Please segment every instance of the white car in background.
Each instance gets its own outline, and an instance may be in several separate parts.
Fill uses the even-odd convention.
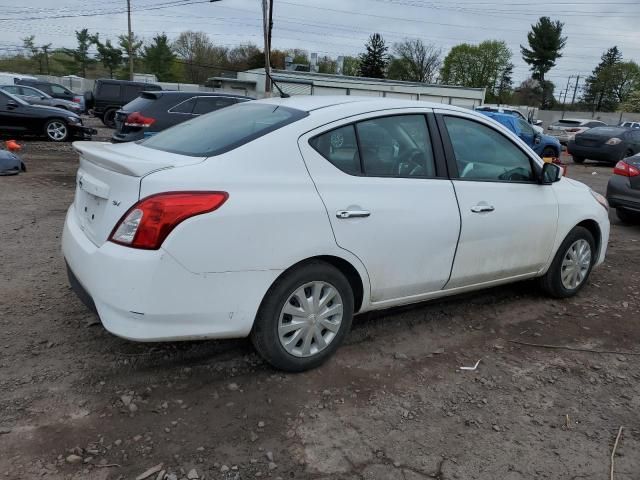
[[[625,122],[622,122],[619,126],[621,127],[637,129],[640,129],[640,122],[634,122],[629,121]]]
[[[562,177],[560,167],[543,161],[517,136],[483,114],[451,106],[414,101],[351,97],[301,96],[242,103],[180,124],[140,143],[121,144],[78,142],[73,145],[80,155],[76,194],[65,221],[62,245],[72,285],[87,304],[96,310],[105,328],[118,336],[139,341],[163,341],[250,336],[258,352],[276,368],[297,372],[319,365],[334,353],[350,329],[353,314],[413,303],[535,277],[546,292],[555,297],[572,297],[583,287],[593,267],[603,262],[610,232],[606,199],[579,182]]]
[[[547,134],[556,137],[562,145],[567,145],[569,141],[573,140],[576,134],[581,133],[592,128],[607,126],[607,124],[601,121],[589,119],[565,118],[552,123],[547,128]]]

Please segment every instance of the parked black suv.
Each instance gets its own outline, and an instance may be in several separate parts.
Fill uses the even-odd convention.
[[[159,91],[163,88],[157,84],[108,79],[98,79],[95,83],[93,92],[86,92],[85,97],[87,108],[92,110],[93,115],[101,119],[106,126],[111,128],[115,128],[115,115],[116,111],[137,97],[143,91]]]
[[[126,142],[138,140],[195,117],[204,114],[241,102],[253,100],[249,97],[211,92],[150,91],[152,92],[142,92],[140,96],[126,105],[115,114],[116,131],[111,139],[116,142]]]

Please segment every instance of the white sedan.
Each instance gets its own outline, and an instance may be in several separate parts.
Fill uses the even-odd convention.
[[[317,366],[334,353],[349,331],[354,314],[422,301],[536,277],[544,290],[553,297],[571,297],[583,287],[593,267],[603,262],[610,233],[606,199],[579,182],[563,177],[557,165],[542,163],[540,158],[514,134],[481,113],[446,105],[391,99],[302,96],[247,102],[180,124],[140,143],[117,145],[93,142],[75,142],[80,158],[75,199],[66,216],[62,245],[72,285],[86,303],[95,309],[108,332],[135,341],[166,341],[250,336],[258,352],[277,368],[296,372]]]

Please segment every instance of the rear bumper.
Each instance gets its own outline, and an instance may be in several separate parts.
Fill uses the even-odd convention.
[[[610,162],[610,163],[614,163],[620,160],[626,149],[625,144],[613,145],[604,145],[596,147],[587,147],[576,144],[575,141],[570,141],[568,147],[568,152],[573,156],[582,157],[587,159]]]
[[[622,208],[633,211],[640,212],[640,190],[631,188],[630,183],[628,178],[620,175],[612,175],[608,181],[606,196],[609,203],[612,208]]]
[[[145,134],[146,133],[142,131],[138,132],[120,133],[116,131],[112,136],[112,141],[116,143],[120,143],[136,141],[146,138]]]
[[[574,139],[575,134],[563,133],[547,133],[548,135],[553,137],[557,139],[560,143],[562,145],[567,145],[568,142]]]
[[[243,337],[249,334],[262,299],[281,271],[258,271],[196,274],[187,270],[165,251],[147,251],[128,248],[108,242],[98,247],[89,240],[76,222],[72,205],[67,214],[62,239],[62,250],[69,269],[69,278],[72,288],[89,308],[97,312],[104,327],[115,335],[135,341],[160,341]]]
[[[90,139],[93,135],[97,135],[98,131],[96,129],[79,125],[69,125],[71,133],[74,137],[79,138],[85,139],[86,138]]]

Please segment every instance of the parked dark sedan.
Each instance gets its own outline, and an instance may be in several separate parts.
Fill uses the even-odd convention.
[[[44,135],[50,140],[56,142],[63,142],[75,137],[86,138],[98,132],[96,130],[83,126],[82,119],[76,114],[59,108],[31,105],[23,100],[4,91],[0,91],[0,134],[5,135],[27,134],[32,135]]]
[[[80,103],[62,99],[55,98],[33,87],[21,85],[2,85],[0,89],[5,91],[24,100],[28,103],[34,105],[41,105],[65,109],[78,114],[82,114],[82,107]]]
[[[573,161],[577,163],[582,163],[587,159],[609,162],[613,164],[624,158],[640,152],[640,130],[636,130],[618,127],[596,127],[575,135],[574,139],[568,142],[567,150],[573,157]]]
[[[136,141],[200,115],[245,101],[252,100],[248,97],[212,92],[151,91],[142,93],[139,97],[129,103],[116,113],[115,119],[116,131],[112,137],[112,141],[119,142]]]
[[[608,182],[606,197],[611,207],[616,209],[617,216],[624,222],[640,221],[640,155],[634,155],[618,162],[615,167],[613,173]]]

